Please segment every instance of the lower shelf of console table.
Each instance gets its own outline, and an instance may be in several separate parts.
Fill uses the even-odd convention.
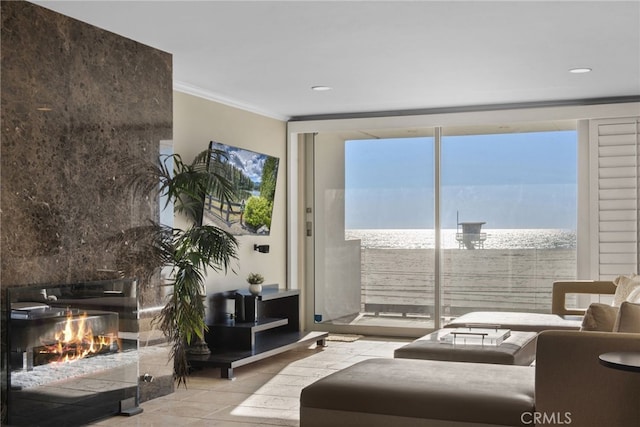
[[[300,346],[316,343],[320,346],[326,346],[325,341],[329,333],[325,332],[299,332],[293,331],[270,336],[264,338],[259,335],[255,337],[255,344],[252,350],[242,350],[224,349],[212,350],[211,354],[207,355],[188,355],[188,363],[194,368],[205,367],[217,367],[221,369],[221,378],[233,379],[233,369],[251,363],[273,356]]]

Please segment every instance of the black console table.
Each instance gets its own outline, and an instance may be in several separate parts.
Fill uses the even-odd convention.
[[[280,290],[277,285],[263,286],[263,290],[257,297],[246,290],[229,291],[212,295],[210,299],[213,315],[213,324],[208,325],[208,330],[205,336],[206,341],[211,351],[210,355],[188,355],[188,361],[192,367],[220,367],[222,378],[233,379],[233,369],[275,355],[302,345],[309,345],[315,342],[319,345],[325,346],[326,332],[300,332],[299,327],[299,290]],[[234,305],[234,315],[228,312],[228,305]]]

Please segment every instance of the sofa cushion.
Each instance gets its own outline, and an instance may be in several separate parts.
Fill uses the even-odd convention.
[[[640,333],[640,304],[637,304],[625,301],[620,306],[614,328],[614,332]]]
[[[592,303],[587,310],[583,319],[581,331],[594,331],[613,332],[618,314],[618,308],[604,303]]]
[[[501,425],[522,425],[521,414],[534,409],[534,381],[535,371],[533,367],[403,359],[368,359],[319,380],[303,389],[300,398],[302,408],[320,408],[329,410],[368,413],[427,419],[482,423]]]
[[[634,303],[640,303],[640,287],[636,287],[628,296],[626,299],[626,301]]]
[[[622,302],[626,301],[629,296],[635,289],[640,287],[640,276],[635,274],[629,276],[619,276],[612,281],[616,286],[616,290],[614,296],[613,306],[620,306]]]

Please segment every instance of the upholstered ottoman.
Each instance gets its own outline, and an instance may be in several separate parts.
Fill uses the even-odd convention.
[[[509,337],[499,345],[484,344],[486,345],[450,343],[442,342],[440,338],[449,332],[446,328],[421,337],[406,345],[395,350],[394,358],[436,360],[518,365],[529,365],[535,360],[537,334],[533,332],[525,332],[511,331]]]
[[[301,391],[300,427],[335,426],[389,427],[428,426],[448,427],[461,426],[517,426],[522,425],[522,414],[534,411],[534,371],[533,367],[402,359],[368,359],[321,379]]]

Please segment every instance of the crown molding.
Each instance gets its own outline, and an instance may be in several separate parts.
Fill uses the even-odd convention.
[[[290,117],[267,111],[266,111],[254,106],[238,102],[215,93],[180,81],[173,81],[173,90],[195,96],[235,108],[270,118],[286,122]]]

